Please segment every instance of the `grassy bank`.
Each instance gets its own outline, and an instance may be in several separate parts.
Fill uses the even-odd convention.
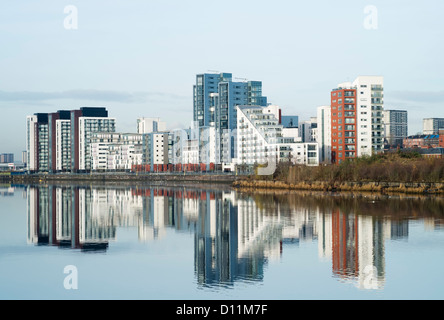
[[[417,194],[421,193],[444,194],[444,159],[430,158],[425,158],[415,152],[407,153],[400,152],[392,154],[382,154],[366,157],[344,162],[338,165],[321,165],[317,167],[297,166],[285,164],[279,164],[274,174],[269,176],[250,176],[235,182],[233,186],[241,188],[272,188],[308,190],[339,191],[358,191],[381,192],[408,193]]]

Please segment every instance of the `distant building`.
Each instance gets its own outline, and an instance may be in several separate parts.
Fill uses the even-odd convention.
[[[160,120],[160,118],[141,118],[137,119],[137,133],[142,134],[156,132],[162,131],[166,131],[166,123]]]
[[[26,168],[27,158],[27,153],[26,151],[22,151],[21,156],[21,160],[25,168]]]
[[[408,137],[408,115],[407,111],[401,110],[383,110],[383,119],[385,139],[386,144],[390,147],[402,147],[404,138]]]
[[[281,124],[282,124],[284,128],[298,128],[299,124],[299,117],[297,116],[286,116],[282,115],[281,118]]]
[[[316,141],[319,146],[319,152],[320,162],[331,163],[331,106],[321,106],[317,108],[317,134]]]
[[[403,141],[404,148],[435,148],[439,147],[440,143],[440,136],[438,135],[415,135],[405,138]]]
[[[443,148],[444,148],[444,129],[440,129],[439,132],[439,146]]]
[[[427,119],[423,119],[423,134],[426,135],[438,135],[440,129],[444,129],[444,118],[425,118]]]
[[[14,161],[14,154],[10,153],[2,153],[4,154],[0,154],[0,163],[13,163]]]
[[[317,121],[316,117],[311,117],[310,120],[306,121],[302,121],[298,123],[299,137],[300,137],[302,142],[314,142],[316,141],[317,131]]]

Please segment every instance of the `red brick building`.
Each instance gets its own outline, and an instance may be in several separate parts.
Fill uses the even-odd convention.
[[[331,106],[332,158],[332,163],[339,163],[347,159],[357,158],[357,129],[356,125],[357,121],[356,114],[356,89],[348,89],[340,88],[338,89],[334,89],[331,93]]]

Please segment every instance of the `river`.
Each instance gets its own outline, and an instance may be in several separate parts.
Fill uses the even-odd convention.
[[[4,185],[0,189],[0,299],[64,299],[223,300],[270,300],[427,299],[444,299],[444,279],[442,272],[444,257],[444,197],[289,191],[267,191],[243,192],[224,185],[77,185]]]

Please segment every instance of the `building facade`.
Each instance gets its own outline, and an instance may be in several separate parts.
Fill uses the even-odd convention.
[[[160,118],[138,118],[137,121],[137,133],[142,134],[149,133],[153,132],[166,131],[166,122],[161,121]]]
[[[94,133],[101,132],[115,132],[115,118],[108,118],[108,112],[105,108],[99,107],[92,107],[90,108],[82,108],[78,110],[71,111],[71,170],[75,172],[84,172],[92,169],[91,142],[91,138]]]
[[[439,134],[439,129],[444,129],[444,118],[425,118],[427,119],[423,119],[423,134],[426,135],[435,135]]]
[[[143,154],[142,163],[150,166],[150,171],[154,171],[154,165],[165,165],[170,163],[170,134],[167,132],[153,132],[149,133],[143,134],[143,146],[142,150]]]
[[[357,96],[355,88],[347,86],[347,88],[341,87],[334,89],[331,93],[331,159],[332,163],[339,163],[348,159],[352,159],[357,157]]]
[[[27,155],[28,159],[27,164],[27,170],[33,172],[39,171],[44,172],[49,172],[49,148],[48,125],[48,114],[42,113],[37,113],[31,116],[27,116]]]
[[[10,153],[2,153],[4,154],[0,154],[0,163],[13,163],[14,161],[14,154]]]
[[[91,161],[91,170],[130,170],[133,165],[138,165],[142,164],[142,159],[143,155],[142,148],[143,135],[134,133],[99,132],[93,132],[90,139]]]
[[[198,123],[198,127],[215,127],[219,143],[217,149],[217,162],[220,163],[230,161],[236,157],[236,139],[237,117],[236,106],[241,105],[252,105],[267,106],[267,98],[262,95],[262,81],[249,81],[244,79],[241,81],[233,81],[232,73],[207,73],[196,75],[196,83],[193,87],[193,121]]]
[[[268,107],[258,106],[237,106],[238,117],[237,138],[237,165],[251,165],[291,161],[298,164],[315,165],[319,165],[318,147],[317,143],[295,143],[294,137],[285,137],[283,134],[283,126],[280,124],[275,112],[270,110],[273,106]]]
[[[86,170],[91,170],[91,150],[90,141],[92,133],[97,132],[115,132],[115,118],[108,118],[108,111],[102,107],[84,107],[78,110],[62,110],[52,113],[37,113],[27,117],[26,149],[27,157],[27,170],[31,172],[54,172],[67,171],[76,172]]]
[[[410,149],[419,148],[436,148],[440,147],[440,136],[438,135],[412,135],[414,136],[409,136],[403,139],[403,144],[404,148]]]
[[[403,147],[403,139],[408,136],[408,115],[407,111],[401,110],[383,110],[383,121],[384,127],[385,143],[390,147]]]
[[[374,153],[378,153],[384,151],[384,138],[383,115],[384,106],[383,93],[383,77],[379,76],[359,76],[352,82],[347,82],[339,84],[337,88],[332,90],[331,94],[332,144],[332,162],[338,163],[348,159],[364,156],[369,156]]]
[[[332,133],[331,128],[331,106],[321,106],[317,108],[317,133],[316,142],[318,142],[319,148],[319,159],[320,163],[331,163],[331,151],[332,146],[331,133]]]

